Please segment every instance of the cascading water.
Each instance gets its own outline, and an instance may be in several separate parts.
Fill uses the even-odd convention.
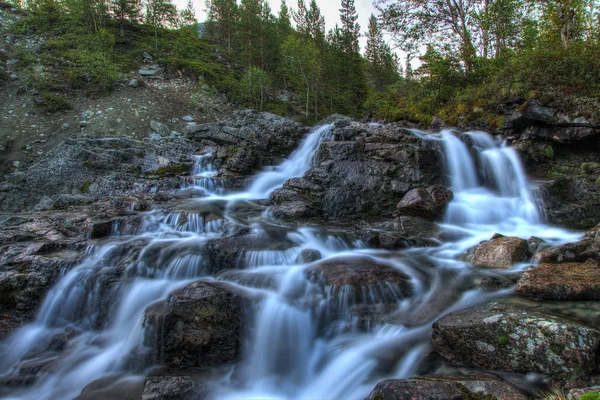
[[[461,288],[473,269],[455,256],[496,232],[523,237],[532,234],[553,242],[572,240],[577,236],[543,225],[538,210],[529,193],[528,183],[515,151],[483,133],[469,133],[462,139],[448,131],[435,135],[416,134],[425,140],[442,140],[454,199],[447,210],[444,228],[457,233],[457,241],[426,249],[415,248],[396,253],[365,248],[364,244],[313,228],[286,229],[283,235],[292,246],[284,250],[251,251],[244,255],[242,270],[216,277],[250,287],[259,287],[264,295],[257,306],[248,344],[234,380],[213,383],[213,398],[363,399],[378,381],[385,378],[406,378],[420,371],[429,347],[431,321],[449,312],[510,293],[510,291],[485,293],[480,290]],[[143,379],[154,360],[151,349],[144,346],[144,312],[150,305],[198,278],[211,275],[202,249],[209,239],[223,236],[227,225],[226,220],[189,211],[166,214],[157,211],[148,214],[139,232],[125,234],[93,249],[82,264],[68,272],[48,294],[35,321],[19,329],[0,346],[0,378],[26,382],[0,394],[15,399],[73,399],[86,385],[105,376],[120,376],[126,379]],[[331,138],[331,126],[318,126],[285,162],[258,175],[245,192],[223,195],[207,155],[198,157],[190,186],[207,196],[200,201],[226,207],[238,200],[263,199],[290,178],[302,175],[309,169],[320,145]],[[412,292],[406,297],[398,287],[364,289],[359,302],[347,286],[338,291],[307,281],[305,271],[314,265],[296,257],[305,249],[319,252],[324,259],[366,259],[402,272],[409,280]],[[373,313],[392,308],[392,318],[384,322],[367,320],[362,312]],[[265,215],[244,222],[260,236],[266,224]],[[232,206],[227,217],[241,220]]]

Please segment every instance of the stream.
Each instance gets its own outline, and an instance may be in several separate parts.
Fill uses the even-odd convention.
[[[447,130],[437,134],[413,131],[418,138],[442,142],[449,186],[455,195],[440,223],[445,239],[436,246],[389,251],[369,248],[362,240],[350,240],[341,231],[313,225],[291,227],[272,219],[268,209],[261,209],[255,201],[265,199],[290,178],[302,176],[310,167],[320,145],[331,138],[331,125],[314,128],[301,145],[280,166],[270,167],[254,178],[245,191],[227,192],[212,166],[210,153],[196,157],[196,167],[182,189],[193,191],[197,197],[185,205],[187,213],[166,209],[145,213],[141,227],[131,231],[115,225],[112,237],[89,246],[83,263],[64,273],[57,284],[46,296],[35,321],[20,328],[0,344],[0,377],[37,376],[27,387],[15,389],[8,399],[75,399],[87,385],[103,377],[116,376],[139,383],[157,363],[153,349],[144,345],[144,316],[147,308],[173,291],[201,278],[229,281],[238,288],[259,293],[240,362],[219,374],[211,383],[211,399],[364,399],[380,380],[390,378],[406,378],[425,371],[434,372],[445,366],[430,357],[431,323],[450,312],[512,295],[513,288],[486,292],[471,282],[482,273],[462,259],[467,250],[496,233],[524,238],[538,237],[553,245],[579,240],[581,235],[546,225],[516,151],[485,132],[470,132],[460,136]],[[318,251],[324,260],[364,259],[396,269],[408,276],[412,293],[407,297],[395,285],[365,285],[359,294],[352,290],[319,290],[306,279],[305,270],[319,262],[301,262],[304,250]],[[249,227],[252,235],[265,239],[265,250],[249,251],[238,264],[234,275],[226,271],[213,276],[202,250],[209,240],[232,234],[232,224]],[[294,244],[286,250],[272,250],[266,245],[274,235]],[[522,263],[507,271],[487,271],[492,275],[512,275],[530,264]],[[193,210],[213,210],[218,217],[208,218]],[[142,246],[139,257],[131,257],[130,247]],[[376,318],[384,309],[392,318]]]

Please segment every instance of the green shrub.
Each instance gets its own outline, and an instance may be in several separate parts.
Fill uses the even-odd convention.
[[[590,392],[582,395],[579,399],[580,400],[600,400],[600,394],[595,392]]]
[[[66,99],[48,92],[41,92],[41,96],[43,100],[43,104],[46,109],[53,112],[72,109],[71,103]]]

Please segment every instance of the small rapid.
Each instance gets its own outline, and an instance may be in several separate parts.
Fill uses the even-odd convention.
[[[244,192],[228,193],[216,175],[211,153],[197,157],[192,175],[183,185],[182,190],[194,189],[197,193],[196,203],[223,211],[221,216],[192,210],[156,210],[145,214],[144,223],[134,232],[126,232],[91,247],[82,263],[64,274],[46,297],[35,321],[20,328],[0,344],[0,378],[32,382],[17,386],[5,399],[75,399],[89,383],[115,375],[141,381],[156,364],[155,350],[144,343],[146,310],[157,302],[168,298],[171,292],[203,277],[228,282],[244,289],[259,291],[240,363],[235,366],[235,373],[209,383],[212,398],[229,399],[363,399],[382,378],[403,378],[437,369],[427,361],[432,322],[448,313],[493,299],[509,297],[513,289],[486,292],[470,283],[477,274],[469,263],[459,260],[466,250],[497,233],[522,237],[537,236],[554,245],[578,239],[579,235],[545,225],[541,209],[531,196],[531,187],[515,150],[484,132],[473,132],[461,135],[445,130],[439,134],[413,133],[421,139],[442,142],[449,184],[454,196],[440,225],[450,239],[436,247],[387,251],[369,248],[362,242],[339,232],[313,226],[297,227],[282,226],[263,212],[252,214],[236,203],[266,198],[290,178],[303,176],[314,164],[320,146],[332,138],[332,125],[317,126],[282,164],[267,169],[255,177]],[[384,268],[406,279],[406,287],[387,283],[364,286],[358,292],[349,285],[337,286],[308,279],[306,274],[321,262],[302,258],[303,251],[311,251],[327,261],[354,260],[360,269],[366,264]],[[214,274],[205,248],[210,240],[230,236],[239,223],[267,245],[275,235],[286,242],[286,248],[249,250],[235,262],[237,268]]]

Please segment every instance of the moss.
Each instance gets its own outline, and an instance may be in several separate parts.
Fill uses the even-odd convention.
[[[499,345],[504,346],[508,345],[509,341],[509,338],[506,336],[502,336],[498,338],[498,341]]]
[[[189,172],[189,166],[186,164],[175,164],[172,165],[161,167],[156,170],[146,172],[146,175],[152,175],[167,176],[183,174]]]
[[[86,180],[79,188],[79,189],[81,192],[81,193],[85,194],[88,192],[89,188],[93,182],[89,180]]]
[[[581,400],[600,400],[600,394],[596,392],[589,392],[584,394],[578,399]]]
[[[544,149],[544,153],[547,159],[551,160],[554,159],[555,155],[554,150],[551,144],[547,144]]]
[[[21,274],[26,273],[28,268],[30,264],[31,263],[27,261],[23,261],[17,268],[16,271]]]
[[[598,177],[595,182],[595,185],[600,187],[600,177]]]
[[[600,172],[600,163],[596,162],[590,162],[588,163],[583,163],[580,168],[583,175],[584,174],[588,175],[595,174],[599,174]]]
[[[90,168],[94,168],[95,166],[95,164],[91,161],[88,160],[83,163],[84,166]]]
[[[142,167],[140,166],[133,166],[129,168],[129,172],[135,174],[141,174],[142,170]]]
[[[565,348],[565,346],[561,344],[557,343],[551,343],[549,347],[552,352],[558,355],[562,355],[563,352]]]

